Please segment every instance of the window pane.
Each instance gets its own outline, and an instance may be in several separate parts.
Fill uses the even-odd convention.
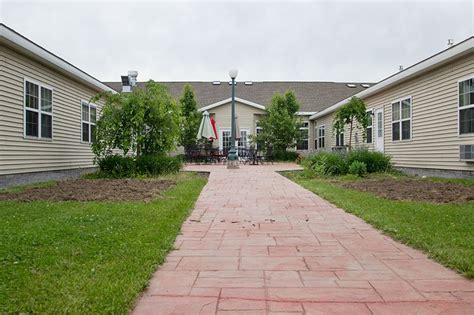
[[[402,119],[410,118],[411,115],[410,110],[410,100],[408,99],[402,101]]]
[[[408,120],[402,122],[402,140],[410,139],[410,121]]]
[[[470,87],[470,92],[474,92],[474,79],[470,79],[468,84]]]
[[[392,104],[392,121],[395,121],[400,119],[400,102],[397,102]]]
[[[26,110],[25,132],[27,136],[39,137],[38,136],[38,113],[32,111]]]
[[[374,128],[367,128],[366,133],[366,137],[367,143],[372,143],[372,129]]]
[[[297,146],[297,150],[308,150],[308,140],[300,140],[299,142],[298,140]]]
[[[39,96],[38,89],[38,85],[28,82],[26,82],[26,89],[25,102],[25,106],[31,108],[38,109],[38,100]]]
[[[90,107],[90,120],[92,123],[96,123],[96,108],[94,107]]]
[[[373,120],[372,111],[368,112],[367,111],[368,122],[368,126],[372,126],[373,122]]]
[[[95,142],[96,132],[96,127],[95,125],[91,125],[91,142]]]
[[[88,122],[89,120],[89,108],[88,104],[82,104],[82,120]]]
[[[464,82],[459,82],[459,93],[462,94],[464,93]]]
[[[52,112],[52,91],[48,89],[42,87],[41,90],[41,110],[47,112]]]
[[[379,138],[382,137],[383,130],[383,126],[382,121],[383,120],[382,113],[380,112],[378,113],[377,114],[377,133]]]
[[[397,141],[395,140],[400,140],[400,123],[398,122],[394,123],[392,123],[392,140]]]
[[[87,123],[82,123],[82,141],[87,142],[89,142],[89,124]]]
[[[44,138],[52,138],[52,116],[47,114],[42,114],[41,117],[41,137]]]
[[[468,108],[470,109],[466,109],[460,110],[460,132],[461,134],[470,133],[474,133],[474,108]]]

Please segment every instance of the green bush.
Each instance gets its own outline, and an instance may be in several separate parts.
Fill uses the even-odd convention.
[[[351,151],[347,154],[347,164],[350,165],[355,161],[364,162],[366,165],[368,173],[383,172],[390,171],[391,167],[390,157],[386,155],[381,152],[373,151],[369,151],[366,149],[359,149]]]
[[[128,156],[114,155],[110,155],[103,158],[98,159],[97,163],[99,167],[100,174],[103,176],[116,178],[131,177],[144,175],[149,176],[154,175],[152,176],[174,173],[178,172],[182,165],[182,160],[178,157],[172,157],[161,155],[156,155],[142,156],[135,158]]]
[[[111,155],[98,159],[97,163],[99,167],[100,172],[107,176],[114,177],[132,177],[135,173],[135,162],[133,157],[117,155]]]
[[[361,172],[365,173],[384,172],[391,170],[391,166],[390,157],[380,152],[376,152],[359,149],[348,153],[342,152],[320,152],[302,159],[301,164],[305,170],[305,174],[315,174],[332,176],[337,175],[344,175],[350,173],[350,167],[357,161],[352,171],[358,174]],[[365,172],[360,169],[364,168],[359,164],[361,163],[365,164]]]
[[[299,157],[299,153],[294,151],[278,151],[280,152],[275,152],[273,158],[277,161],[286,161],[293,162],[297,161]]]
[[[347,173],[347,166],[345,161],[344,154],[340,153],[330,152],[320,152],[307,158],[307,160],[302,164],[306,167],[311,167],[317,174],[324,175],[331,175],[329,176],[338,175],[343,175]]]
[[[367,173],[367,165],[363,162],[358,161],[354,161],[349,165],[348,172],[349,174],[356,175],[360,177],[362,177],[366,175]]]
[[[164,174],[177,173],[180,169],[182,165],[182,160],[177,157],[172,157],[159,155],[157,156],[141,156],[136,159],[136,171],[138,175],[160,175]]]

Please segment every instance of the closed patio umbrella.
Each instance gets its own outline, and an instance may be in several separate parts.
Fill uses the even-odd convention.
[[[238,115],[236,115],[235,118],[235,133],[234,137],[236,140],[240,140],[241,136],[241,134],[239,126]]]
[[[197,139],[205,138],[210,140],[213,139],[217,139],[217,136],[212,125],[209,114],[207,111],[205,111],[202,118],[198,133],[197,135]]]

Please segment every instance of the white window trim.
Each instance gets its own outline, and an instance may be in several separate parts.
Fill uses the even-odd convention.
[[[223,150],[224,149],[223,144],[223,133],[224,131],[228,131],[231,132],[231,128],[227,127],[219,127],[219,150]]]
[[[81,128],[80,137],[81,143],[90,145],[92,143],[91,138],[91,125],[92,125],[96,126],[97,122],[98,112],[98,108],[97,104],[92,103],[88,101],[84,100],[81,99],[80,104],[80,114]],[[89,121],[83,121],[82,111],[82,107],[83,103],[86,103],[89,107]],[[83,138],[83,123],[87,123],[89,127],[89,141],[84,141]],[[92,123],[90,119],[91,115],[91,108],[95,108],[96,110],[96,123]]]
[[[326,139],[325,125],[322,125],[318,127],[318,138],[317,136],[318,142],[318,148],[316,149],[325,149],[326,147],[326,143],[325,139]],[[320,138],[319,131],[320,130],[323,129],[324,131],[324,135],[321,137]],[[324,145],[325,146],[321,147],[321,143],[320,139],[324,139]]]
[[[373,135],[374,137],[373,129],[374,131],[374,122],[375,112],[373,108],[369,109],[367,109],[366,113],[370,113],[371,117],[372,124],[370,125],[371,126],[367,125],[366,132],[366,136],[365,143],[368,144],[373,144],[374,142]],[[367,134],[368,134],[367,129],[368,129],[370,128],[371,133],[372,137],[371,138],[371,142],[367,142],[368,139]]]
[[[406,96],[390,102],[390,110],[391,108],[390,116],[391,120],[390,125],[392,129],[390,136],[392,143],[411,142],[413,139],[413,122],[412,124],[413,116],[413,101],[412,96]],[[410,101],[410,118],[407,118],[403,119],[402,116],[402,101],[409,99]],[[409,120],[410,122],[410,138],[408,139],[402,139],[402,123],[403,121],[407,121]],[[395,122],[400,122],[400,139],[398,140],[393,140],[393,123]],[[400,119],[396,121],[393,120],[393,104],[399,102],[400,104]]]
[[[37,80],[26,77],[24,77],[23,92],[23,138],[30,140],[36,140],[47,141],[52,142],[54,138],[54,96],[55,93],[53,87],[52,87]],[[26,106],[26,82],[32,83],[38,86],[38,109],[28,108]],[[26,135],[26,111],[32,111],[38,113],[38,137]],[[51,112],[41,111],[41,88],[51,90],[52,96]],[[42,137],[41,132],[41,114],[46,114],[51,116],[51,138]]]
[[[306,130],[307,132],[307,136],[306,140],[307,144],[307,149],[298,149],[296,144],[295,150],[296,149],[298,151],[308,151],[310,147],[309,142],[310,138],[309,131],[309,125],[310,125],[309,121],[302,121],[308,125],[305,127],[303,126],[298,129],[301,130]]]
[[[471,137],[474,133],[462,133],[461,135],[460,128],[460,111],[465,109],[474,108],[474,104],[472,105],[464,106],[461,108],[459,101],[459,94],[460,92],[459,87],[459,83],[470,79],[474,79],[474,74],[471,74],[467,76],[462,78],[457,81],[457,96],[456,94],[457,100],[457,108],[458,112],[457,117],[457,127],[458,137]]]
[[[239,128],[239,130],[240,132],[245,131],[247,133],[246,144],[247,144],[246,148],[249,148],[250,147],[249,136],[251,135],[250,130],[250,128]],[[236,139],[237,144],[237,148],[239,148],[238,143],[239,141],[241,141]]]

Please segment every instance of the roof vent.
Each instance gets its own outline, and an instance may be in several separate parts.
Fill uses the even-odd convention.
[[[356,88],[356,85],[354,84],[349,83],[345,85],[348,87],[351,88]]]
[[[219,81],[213,81],[212,84],[215,85],[219,85],[222,83]]]
[[[365,88],[369,88],[371,86],[368,84],[361,84],[361,86]]]
[[[400,65],[399,67],[399,71],[403,71],[404,69],[403,65]]]
[[[136,71],[128,71],[128,74],[130,86],[134,87],[135,86],[137,85],[137,80],[138,72]]]
[[[232,81],[229,81],[229,85],[232,85]],[[237,81],[235,81],[234,85],[237,85]]]
[[[253,82],[251,81],[245,81],[244,85],[245,84],[246,85],[250,85],[248,86],[253,85]]]

